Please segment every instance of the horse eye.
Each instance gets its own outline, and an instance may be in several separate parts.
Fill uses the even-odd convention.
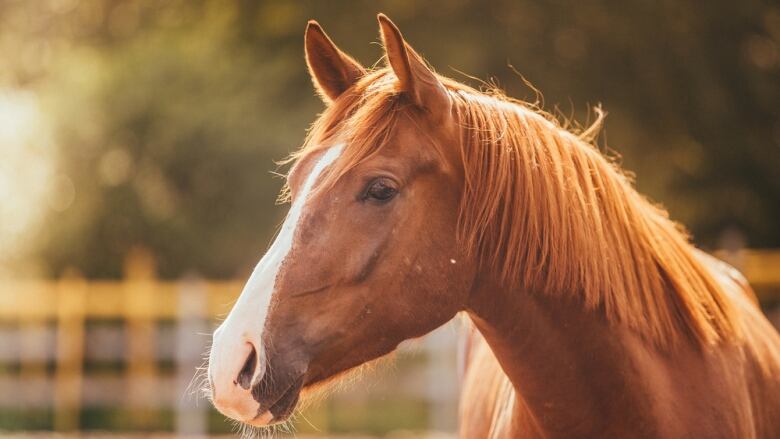
[[[399,191],[394,187],[394,183],[390,180],[386,178],[379,178],[372,181],[367,188],[365,194],[364,199],[371,199],[382,202],[386,202],[393,198]]]

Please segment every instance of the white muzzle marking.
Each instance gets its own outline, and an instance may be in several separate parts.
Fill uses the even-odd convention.
[[[256,266],[228,316],[214,332],[211,351],[209,357],[208,375],[213,387],[214,404],[222,413],[232,418],[243,421],[251,420],[257,416],[258,403],[252,398],[251,391],[237,384],[237,378],[253,347],[257,350],[257,361],[252,380],[252,384],[261,379],[266,369],[266,354],[262,342],[262,335],[278,273],[292,246],[296,228],[309,194],[319,175],[340,156],[344,145],[340,144],[326,150],[318,160],[307,177],[301,191],[297,196],[288,213],[277,237],[269,249]]]

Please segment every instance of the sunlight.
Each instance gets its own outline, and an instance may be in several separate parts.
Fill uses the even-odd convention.
[[[58,185],[63,184],[70,185],[71,189],[64,191],[66,200],[48,200],[61,209],[73,199],[72,184],[66,175],[54,176],[54,149],[36,96],[32,92],[5,89],[0,91],[0,219],[0,262],[23,249],[26,234],[43,218],[52,181],[59,181]]]

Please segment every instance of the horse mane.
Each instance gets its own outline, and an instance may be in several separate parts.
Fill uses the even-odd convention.
[[[686,233],[661,207],[653,204],[635,190],[630,179],[590,141],[601,120],[579,136],[563,128],[556,120],[528,104],[509,98],[497,91],[484,93],[450,79],[439,77],[449,94],[461,129],[461,145],[436,145],[436,147],[459,147],[465,178],[459,214],[458,239],[486,270],[491,270],[506,285],[534,293],[574,296],[588,308],[602,311],[608,320],[623,323],[659,346],[671,346],[685,338],[708,345],[737,335],[733,306],[699,258]],[[389,68],[373,70],[330,105],[312,126],[303,147],[291,157],[291,161],[321,148],[327,139],[339,138],[348,144],[340,158],[326,174],[324,187],[381,149],[391,138],[391,131],[400,117],[423,117],[396,88],[397,80]]]

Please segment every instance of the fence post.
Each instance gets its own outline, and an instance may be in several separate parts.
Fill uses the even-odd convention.
[[[153,255],[145,249],[138,247],[128,253],[125,263],[125,272],[124,301],[127,311],[126,330],[127,352],[127,403],[133,411],[137,427],[149,427],[152,420],[152,411],[149,404],[157,397],[156,380],[156,347],[155,294],[156,273]]]
[[[57,286],[57,322],[56,345],[56,364],[54,390],[54,430],[59,431],[73,431],[79,428],[83,374],[84,334],[85,336],[84,322],[87,288],[87,282],[75,271],[68,271],[62,278]]]
[[[427,363],[427,396],[430,409],[428,427],[432,432],[443,432],[454,431],[457,427],[457,421],[458,379],[455,365],[457,356],[456,340],[458,333],[458,322],[456,318],[448,323],[427,335],[424,340],[426,351],[428,356]]]
[[[203,372],[197,369],[202,365],[201,355],[206,351],[207,343],[206,335],[210,329],[208,325],[208,301],[206,285],[203,280],[194,275],[187,275],[181,282],[178,291],[178,313],[176,361],[177,365],[177,392],[179,396],[176,417],[176,431],[179,436],[196,437],[205,437],[208,431],[208,418],[207,403],[199,400],[200,396],[200,377],[195,376],[197,370],[198,375]]]
[[[24,383],[27,391],[15,396],[20,408],[35,406],[48,403],[49,398],[44,395],[50,391],[47,374],[47,364],[51,357],[47,340],[48,330],[47,319],[51,317],[55,310],[53,304],[47,300],[45,287],[39,286],[26,292],[26,297],[18,297],[15,304],[18,315],[19,357],[20,362],[19,377],[19,382]]]

